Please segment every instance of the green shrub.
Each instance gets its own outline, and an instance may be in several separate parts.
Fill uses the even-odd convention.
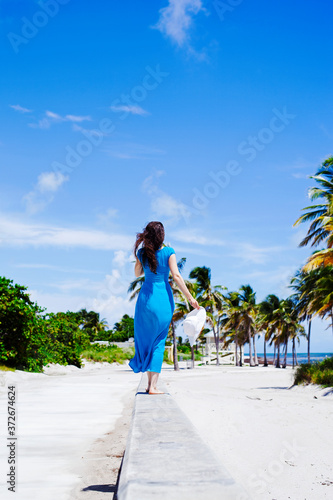
[[[306,363],[301,365],[296,369],[294,379],[294,385],[303,384],[307,384],[311,383],[321,385],[325,387],[333,387],[333,356],[320,362],[316,362],[311,364]]]
[[[294,377],[294,384],[297,385],[303,383],[311,383],[311,375],[310,371],[311,369],[311,364],[309,364],[305,363],[298,366],[296,369]]]
[[[26,292],[27,288],[13,283],[13,281],[4,277],[0,277],[0,362],[11,368],[36,372],[42,371],[44,359],[44,349],[47,342],[42,314],[43,310],[36,304],[32,302],[28,293]]]
[[[190,352],[182,353],[178,354],[178,361],[180,358],[181,355],[183,360],[187,360],[191,359],[191,350]],[[195,350],[194,353],[194,360],[196,361],[200,361],[202,357],[202,354],[197,350]]]
[[[181,353],[191,353],[191,347],[189,343],[185,343],[181,345],[177,345],[177,351]]]
[[[325,369],[329,369],[333,370],[333,356],[331,357],[326,358],[321,362],[321,366]]]
[[[168,352],[165,348],[163,358],[163,362],[168,363],[166,364],[172,365],[173,363],[170,359],[169,361]]]

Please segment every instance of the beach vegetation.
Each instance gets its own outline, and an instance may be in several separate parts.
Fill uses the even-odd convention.
[[[126,360],[130,360],[134,355],[134,348],[132,347],[121,348],[114,344],[107,345],[107,346],[95,344],[81,352],[81,360],[84,359],[91,361],[98,362],[116,363],[123,364]]]
[[[296,369],[294,377],[294,385],[305,384],[311,384],[309,383],[320,385],[324,387],[333,387],[333,357],[330,357],[318,362],[302,364]]]

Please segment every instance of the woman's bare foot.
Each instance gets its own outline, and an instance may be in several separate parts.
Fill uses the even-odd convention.
[[[151,387],[149,391],[149,394],[164,394],[164,392],[157,389],[158,388]]]

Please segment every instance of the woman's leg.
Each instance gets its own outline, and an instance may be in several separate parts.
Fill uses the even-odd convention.
[[[149,392],[151,385],[151,381],[152,373],[151,371],[147,371],[148,381],[148,386],[146,390],[146,392]]]
[[[156,387],[159,374],[159,372],[151,372],[152,376],[151,377],[151,384],[149,390],[149,394],[164,394],[164,392],[157,389]]]

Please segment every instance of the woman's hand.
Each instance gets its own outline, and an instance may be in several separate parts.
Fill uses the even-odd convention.
[[[193,299],[195,298],[191,296],[188,300],[190,304],[193,308],[199,309],[200,307],[196,299]]]

